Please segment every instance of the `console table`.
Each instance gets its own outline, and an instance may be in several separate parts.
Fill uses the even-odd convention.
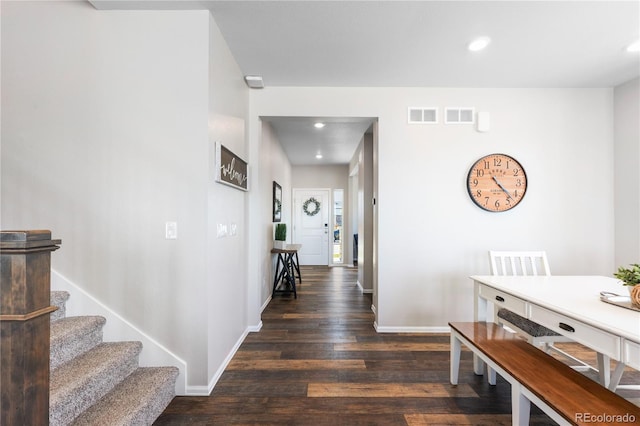
[[[296,285],[296,277],[301,285],[301,281],[302,283],[299,265],[298,252],[301,248],[301,244],[289,244],[284,249],[272,248],[271,253],[277,255],[276,266],[273,285],[272,298],[277,293],[293,293],[295,298],[297,298]]]

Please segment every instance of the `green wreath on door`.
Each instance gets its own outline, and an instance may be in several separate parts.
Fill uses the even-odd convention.
[[[321,204],[318,200],[313,197],[312,197],[305,201],[303,205],[303,209],[304,213],[308,216],[314,216],[319,213],[321,208]],[[312,204],[314,205],[313,210],[310,210],[310,205]]]

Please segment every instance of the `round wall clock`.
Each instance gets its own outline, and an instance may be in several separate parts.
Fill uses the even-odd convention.
[[[491,212],[500,212],[510,210],[521,202],[526,192],[527,186],[527,180],[525,171],[519,162],[509,155],[495,153],[483,157],[476,161],[469,171],[467,179],[467,188],[470,197],[478,207]]]

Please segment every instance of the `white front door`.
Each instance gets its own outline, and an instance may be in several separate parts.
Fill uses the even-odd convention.
[[[293,242],[302,246],[298,253],[299,257],[299,263],[302,265],[329,265],[329,236],[330,222],[329,224],[330,201],[329,190],[325,189],[294,189]]]

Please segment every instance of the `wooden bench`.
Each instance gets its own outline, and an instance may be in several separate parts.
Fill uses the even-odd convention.
[[[512,425],[521,426],[529,424],[530,403],[535,404],[560,425],[585,425],[621,423],[636,424],[640,421],[640,407],[635,405],[525,341],[520,339],[497,324],[480,322],[449,323],[451,330],[451,383],[457,386],[458,378],[461,344],[465,345],[489,367],[489,371],[495,371],[511,384],[512,408]],[[490,383],[495,384],[495,378],[490,378]]]

